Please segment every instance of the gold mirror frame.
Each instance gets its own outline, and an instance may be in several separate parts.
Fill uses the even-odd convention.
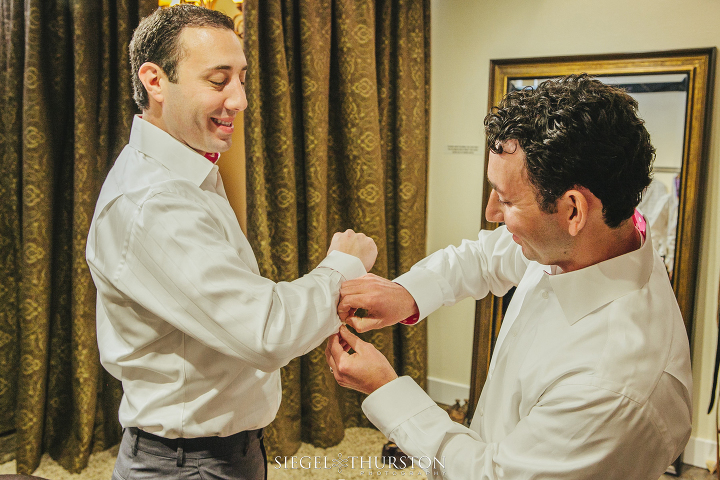
[[[672,283],[689,336],[692,330],[702,207],[703,181],[705,176],[711,101],[716,48],[649,53],[518,59],[492,60],[490,67],[489,109],[498,104],[507,92],[510,79],[536,79],[558,77],[573,73],[610,76],[682,73],[688,75],[688,91],[680,184],[674,272]],[[499,331],[503,313],[503,298],[490,295],[476,303],[476,307],[469,407],[469,414],[474,411],[487,375],[493,348]],[[484,214],[491,188],[487,181],[488,154],[486,149],[481,229],[496,229],[500,224],[486,221]]]

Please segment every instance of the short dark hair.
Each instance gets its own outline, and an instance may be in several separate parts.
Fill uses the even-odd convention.
[[[632,216],[644,190],[650,183],[655,151],[643,121],[637,114],[637,101],[621,89],[607,85],[585,74],[544,81],[535,90],[530,87],[509,93],[503,99],[484,119],[489,149],[498,154],[503,153],[503,143],[509,140],[516,140],[525,153],[525,165],[530,183],[535,188],[538,201],[542,210],[549,213],[556,212],[556,201],[571,188],[586,187],[602,202],[604,222],[611,228],[615,228]]]
[[[146,62],[152,62],[159,66],[173,83],[177,83],[177,66],[182,56],[182,50],[179,39],[183,29],[187,27],[197,27],[226,28],[234,31],[234,24],[231,18],[220,12],[189,4],[180,4],[167,8],[159,8],[150,15],[141,20],[134,32],[129,47],[131,70],[134,93],[134,100],[140,109],[146,109],[149,105],[148,94],[138,76],[139,67]]]

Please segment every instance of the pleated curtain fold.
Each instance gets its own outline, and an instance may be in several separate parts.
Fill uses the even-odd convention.
[[[67,470],[78,473],[87,463],[90,452],[118,443],[120,430],[116,415],[122,388],[99,365],[95,329],[95,290],[84,257],[86,238],[100,186],[115,156],[127,141],[132,116],[136,111],[131,92],[127,46],[140,17],[158,5],[146,0],[1,0],[0,46],[2,110],[0,136],[0,434],[16,431],[18,473],[30,473],[38,466],[42,453],[48,452]]]
[[[366,233],[376,241],[380,253],[372,272],[391,279],[425,256],[426,193],[429,120],[430,0],[245,0],[245,50],[249,66],[246,85],[249,106],[245,114],[248,209],[248,236],[259,262],[262,274],[277,281],[291,280],[313,269],[324,257],[333,233],[349,228]],[[346,427],[370,425],[361,410],[362,395],[338,387],[328,369],[322,345],[282,369],[283,399],[279,414],[266,433],[270,456],[294,454],[302,440],[324,448],[341,442]],[[401,374],[410,375],[425,387],[427,373],[425,324],[412,327],[401,325],[361,335],[385,353]]]

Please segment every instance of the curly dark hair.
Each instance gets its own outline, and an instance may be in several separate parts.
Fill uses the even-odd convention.
[[[149,101],[148,94],[138,76],[138,72],[142,64],[146,62],[151,62],[157,65],[165,72],[170,82],[177,83],[177,66],[183,53],[179,38],[184,28],[189,27],[196,27],[225,28],[234,31],[234,24],[231,18],[220,12],[189,4],[180,4],[164,9],[159,8],[150,15],[141,20],[132,37],[129,47],[131,70],[135,102],[141,110],[149,107]]]
[[[555,213],[557,200],[568,190],[578,187],[586,187],[602,202],[604,222],[611,228],[615,228],[632,216],[644,190],[650,183],[655,151],[643,121],[637,115],[637,101],[621,89],[607,85],[585,73],[544,81],[536,89],[528,88],[510,93],[485,117],[484,124],[490,150],[498,154],[503,153],[503,143],[512,139],[517,141],[525,154],[525,163],[529,181],[535,189],[540,208],[547,213]]]

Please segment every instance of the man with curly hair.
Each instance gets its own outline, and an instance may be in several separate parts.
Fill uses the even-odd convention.
[[[654,151],[634,100],[623,91],[582,74],[544,82],[539,87],[510,93],[484,118],[490,152],[487,174],[491,189],[485,218],[504,225],[493,231],[480,231],[479,239],[433,253],[393,282],[371,275],[342,284],[339,315],[358,331],[413,321],[468,296],[479,299],[491,292],[501,297],[512,287],[517,287],[502,323],[485,384],[469,429],[453,422],[410,377],[398,377],[384,356],[343,327],[328,343],[326,357],[339,384],[370,394],[362,406],[369,419],[407,454],[433,464],[429,476],[450,479],[657,479],[686,446],[691,430],[691,376],[688,337],[661,257],[653,250],[649,231],[635,208],[649,183]]]

